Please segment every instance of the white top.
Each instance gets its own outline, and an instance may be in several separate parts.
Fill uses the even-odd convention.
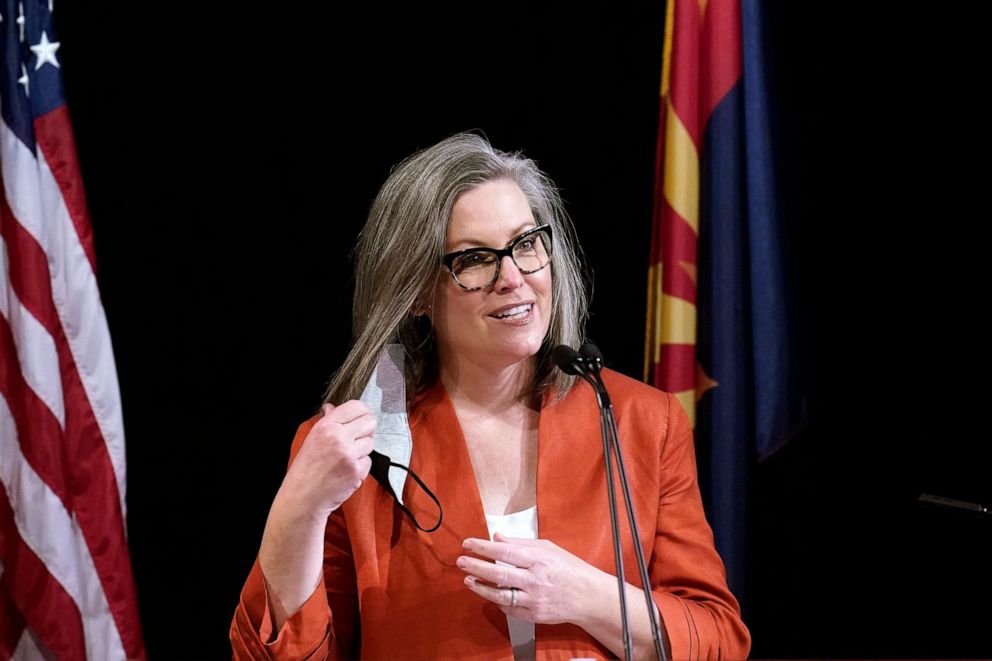
[[[537,509],[536,505],[524,510],[506,515],[486,515],[487,524],[491,540],[496,532],[509,537],[532,539],[538,539],[537,520]],[[511,642],[515,661],[531,661],[535,659],[536,653],[534,623],[507,615],[507,619]],[[507,565],[498,560],[496,564]]]

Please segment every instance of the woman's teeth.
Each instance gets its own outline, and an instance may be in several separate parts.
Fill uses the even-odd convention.
[[[530,304],[526,304],[511,308],[500,313],[492,315],[495,318],[500,319],[515,318],[524,316],[530,312],[532,305]]]

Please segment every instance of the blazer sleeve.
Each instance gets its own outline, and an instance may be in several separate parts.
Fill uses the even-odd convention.
[[[355,658],[358,654],[358,612],[357,585],[351,547],[342,510],[338,509],[329,517],[324,541],[324,569],[320,581],[312,594],[296,613],[289,617],[278,632],[274,632],[265,579],[257,559],[242,590],[230,630],[233,658],[240,660],[278,660],[342,659]],[[320,418],[319,414],[301,424],[294,439],[290,459],[291,464],[313,425]]]
[[[724,566],[716,551],[712,532],[706,520],[699,491],[692,428],[688,416],[675,395],[667,393],[669,414],[667,430],[661,450],[660,500],[650,575],[654,596],[670,640],[673,660],[720,659],[745,659],[750,651],[750,635],[740,616],[739,604],[727,586]]]

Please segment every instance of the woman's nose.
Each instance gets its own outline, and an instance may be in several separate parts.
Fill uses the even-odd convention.
[[[510,256],[505,256],[501,263],[499,276],[493,288],[497,291],[508,291],[520,287],[524,282],[522,274],[515,263]]]

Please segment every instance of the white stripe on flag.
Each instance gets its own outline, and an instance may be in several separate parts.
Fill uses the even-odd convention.
[[[6,318],[11,328],[22,375],[29,387],[35,392],[57,419],[61,428],[65,429],[65,415],[61,376],[57,351],[54,341],[47,331],[30,312],[23,307],[12,288],[7,286],[10,281],[8,274],[9,265],[5,241],[0,236],[0,315]]]
[[[46,655],[41,649],[30,628],[25,627],[19,642],[11,657],[11,661],[50,661],[51,655]]]
[[[48,258],[53,299],[81,380],[106,445],[116,479],[122,514],[126,517],[126,501],[124,435],[118,381],[107,322],[94,274],[81,244],[57,183],[40,149],[37,160],[5,123],[0,121],[0,157],[6,198],[17,220],[40,243]]]
[[[5,397],[0,396],[0,455],[5,459],[0,464],[0,479],[9,499],[17,528],[24,542],[45,565],[53,578],[60,583],[80,611],[88,659],[126,659],[119,631],[109,610],[109,606],[87,545],[75,518],[70,516],[61,501],[29,464],[21,452],[15,423]]]

